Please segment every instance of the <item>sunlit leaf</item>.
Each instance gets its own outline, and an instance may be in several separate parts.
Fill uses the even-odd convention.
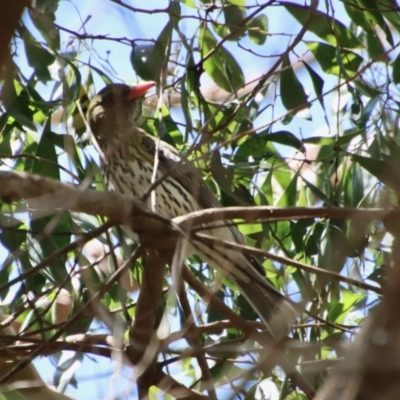
[[[342,64],[347,75],[352,76],[356,73],[363,59],[357,54],[353,52],[342,49],[339,50],[332,46],[319,42],[306,42],[306,44],[312,52],[323,70],[327,73],[339,76],[343,75],[340,64]],[[340,55],[340,62],[338,59],[338,52]]]

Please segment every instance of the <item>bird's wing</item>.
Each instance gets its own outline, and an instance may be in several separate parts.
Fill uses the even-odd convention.
[[[192,162],[184,158],[174,147],[163,141],[161,141],[158,154],[159,166],[160,171],[171,176],[186,190],[195,197],[201,207],[205,209],[209,208],[222,207],[221,203],[219,201],[207,187],[203,181],[200,173],[195,167]],[[158,139],[146,134],[141,137],[142,144],[154,157],[156,150],[156,142]]]
[[[162,145],[159,146],[158,158],[160,171],[171,175],[181,186],[197,199],[201,209],[216,208],[224,207],[205,184],[202,179],[201,175],[192,162],[183,157],[174,147],[161,140]],[[157,138],[148,135],[142,130],[141,140],[142,144],[153,157],[156,151],[156,144]],[[253,267],[261,274],[265,277],[265,271],[259,261],[254,257],[245,255]],[[244,237],[234,225],[230,224],[229,229],[238,243],[245,244]]]

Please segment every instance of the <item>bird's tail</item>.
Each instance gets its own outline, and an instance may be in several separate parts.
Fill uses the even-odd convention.
[[[237,280],[235,283],[247,300],[267,326],[275,339],[279,339],[287,335],[291,327],[298,316],[299,312],[294,305],[274,288],[266,280],[262,283],[255,281],[246,282]]]
[[[192,242],[188,247],[188,254],[196,253],[211,266],[221,272],[235,282],[239,289],[269,329],[274,338],[279,339],[287,335],[291,327],[299,313],[298,307],[278,291],[275,287],[270,284],[262,274],[263,270],[262,266],[254,265],[248,257],[241,253],[222,247],[218,248],[213,246],[209,243]],[[231,232],[227,229],[219,229],[218,234],[215,228],[211,233],[219,239],[230,240],[234,238]]]

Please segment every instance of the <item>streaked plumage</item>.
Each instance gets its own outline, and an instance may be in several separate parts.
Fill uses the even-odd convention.
[[[141,97],[154,83],[145,83],[132,88],[122,84],[112,84],[105,87],[92,99],[88,111],[88,120],[92,131],[103,153],[105,160],[102,166],[105,180],[108,190],[116,191],[130,198],[141,196],[150,185],[153,172],[157,140],[135,125],[135,121],[141,110]],[[254,259],[228,249],[218,249],[202,243],[196,242],[188,245],[188,255],[196,253],[211,266],[233,280],[246,298],[269,328],[276,338],[286,335],[297,314],[294,305],[265,280],[263,267]],[[214,207],[221,207],[220,202],[205,185],[198,170],[189,162],[183,159],[173,146],[159,140],[157,179],[168,173],[168,175],[156,189],[156,212],[168,219],[197,210]],[[204,229],[205,234],[224,240],[244,243],[244,239],[235,226]],[[151,210],[151,201],[149,197],[148,206]]]

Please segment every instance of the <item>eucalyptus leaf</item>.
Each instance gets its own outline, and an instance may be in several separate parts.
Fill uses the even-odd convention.
[[[283,2],[284,6],[301,25],[307,26],[308,30],[310,31],[333,46],[337,45],[349,48],[357,48],[362,47],[360,42],[350,29],[347,28],[343,23],[320,11],[316,11],[310,16],[310,7],[288,2]]]
[[[303,104],[307,105],[307,96],[302,85],[295,74],[292,67],[291,67],[289,58],[287,55],[283,57],[283,61],[282,65],[283,69],[281,73],[280,80],[280,87],[282,102],[286,109],[289,110],[293,109]]]
[[[306,42],[307,47],[309,48],[317,60],[324,72],[338,76],[342,76],[344,72],[349,76],[354,76],[363,60],[362,57],[355,53],[344,49],[338,49],[332,46],[319,42]],[[344,71],[340,70],[343,64]],[[338,56],[339,54],[340,62]]]
[[[217,85],[228,92],[234,92],[244,85],[245,82],[243,73],[240,66],[230,52],[228,51],[222,46],[217,47],[217,43],[212,33],[207,27],[203,25],[200,30],[200,44],[204,57],[207,57],[203,63],[203,66],[205,70]]]

